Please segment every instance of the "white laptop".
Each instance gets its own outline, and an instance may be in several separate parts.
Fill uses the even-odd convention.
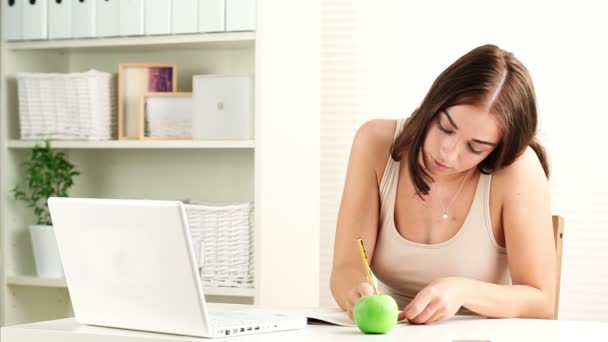
[[[232,311],[210,312],[207,308],[198,268],[191,243],[185,210],[180,201],[123,200],[68,198],[50,198],[48,202],[76,320],[84,324],[212,338],[305,328],[307,319],[300,317],[290,317],[242,311]]]

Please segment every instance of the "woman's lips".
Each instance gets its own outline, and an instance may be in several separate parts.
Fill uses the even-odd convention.
[[[431,158],[434,164],[437,168],[443,169],[447,169],[448,167],[444,164],[441,163],[434,158],[432,156]]]

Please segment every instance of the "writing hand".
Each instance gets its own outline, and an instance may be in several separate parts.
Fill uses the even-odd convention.
[[[374,294],[374,290],[372,286],[367,282],[361,282],[348,293],[347,300],[347,308],[346,312],[347,312],[349,318],[354,321],[353,316],[353,311],[354,307],[357,302],[361,297]]]

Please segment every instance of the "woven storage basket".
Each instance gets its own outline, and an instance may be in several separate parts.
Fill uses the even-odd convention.
[[[253,206],[250,202],[240,204],[220,205],[186,204],[185,209],[187,214],[191,237],[196,257],[202,270],[201,275],[203,286],[218,287],[253,288]],[[201,253],[203,262],[201,263]]]
[[[18,88],[20,127],[21,139],[26,140],[51,139],[62,140],[110,140],[115,136],[116,128],[116,96],[115,83],[112,74],[93,70],[87,72],[63,74],[53,73],[18,73],[17,78]]]

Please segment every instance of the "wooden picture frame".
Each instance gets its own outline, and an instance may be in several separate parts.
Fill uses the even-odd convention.
[[[139,116],[139,139],[144,140],[191,140],[192,118],[193,107],[192,98],[192,92],[146,92],[141,98]],[[173,111],[175,116],[181,116],[176,119],[176,125],[182,120],[182,125],[189,125],[189,134],[182,134],[172,135],[166,134],[154,135],[152,131],[163,131],[155,128],[150,124],[151,135],[146,135],[145,128],[147,115],[153,115],[147,110],[151,109],[148,102],[154,99],[160,104],[156,106],[161,110],[167,110],[167,106]],[[162,118],[158,117],[160,115],[164,117],[173,115],[169,113],[155,113],[156,116],[159,121],[155,126],[162,124]],[[191,101],[186,102],[180,101],[187,98]],[[165,102],[164,104],[160,102]]]
[[[117,126],[118,132],[117,136],[119,140],[135,140],[140,139],[140,105],[141,97],[147,92],[175,92],[177,85],[177,67],[175,63],[119,63],[118,82],[118,111]]]

